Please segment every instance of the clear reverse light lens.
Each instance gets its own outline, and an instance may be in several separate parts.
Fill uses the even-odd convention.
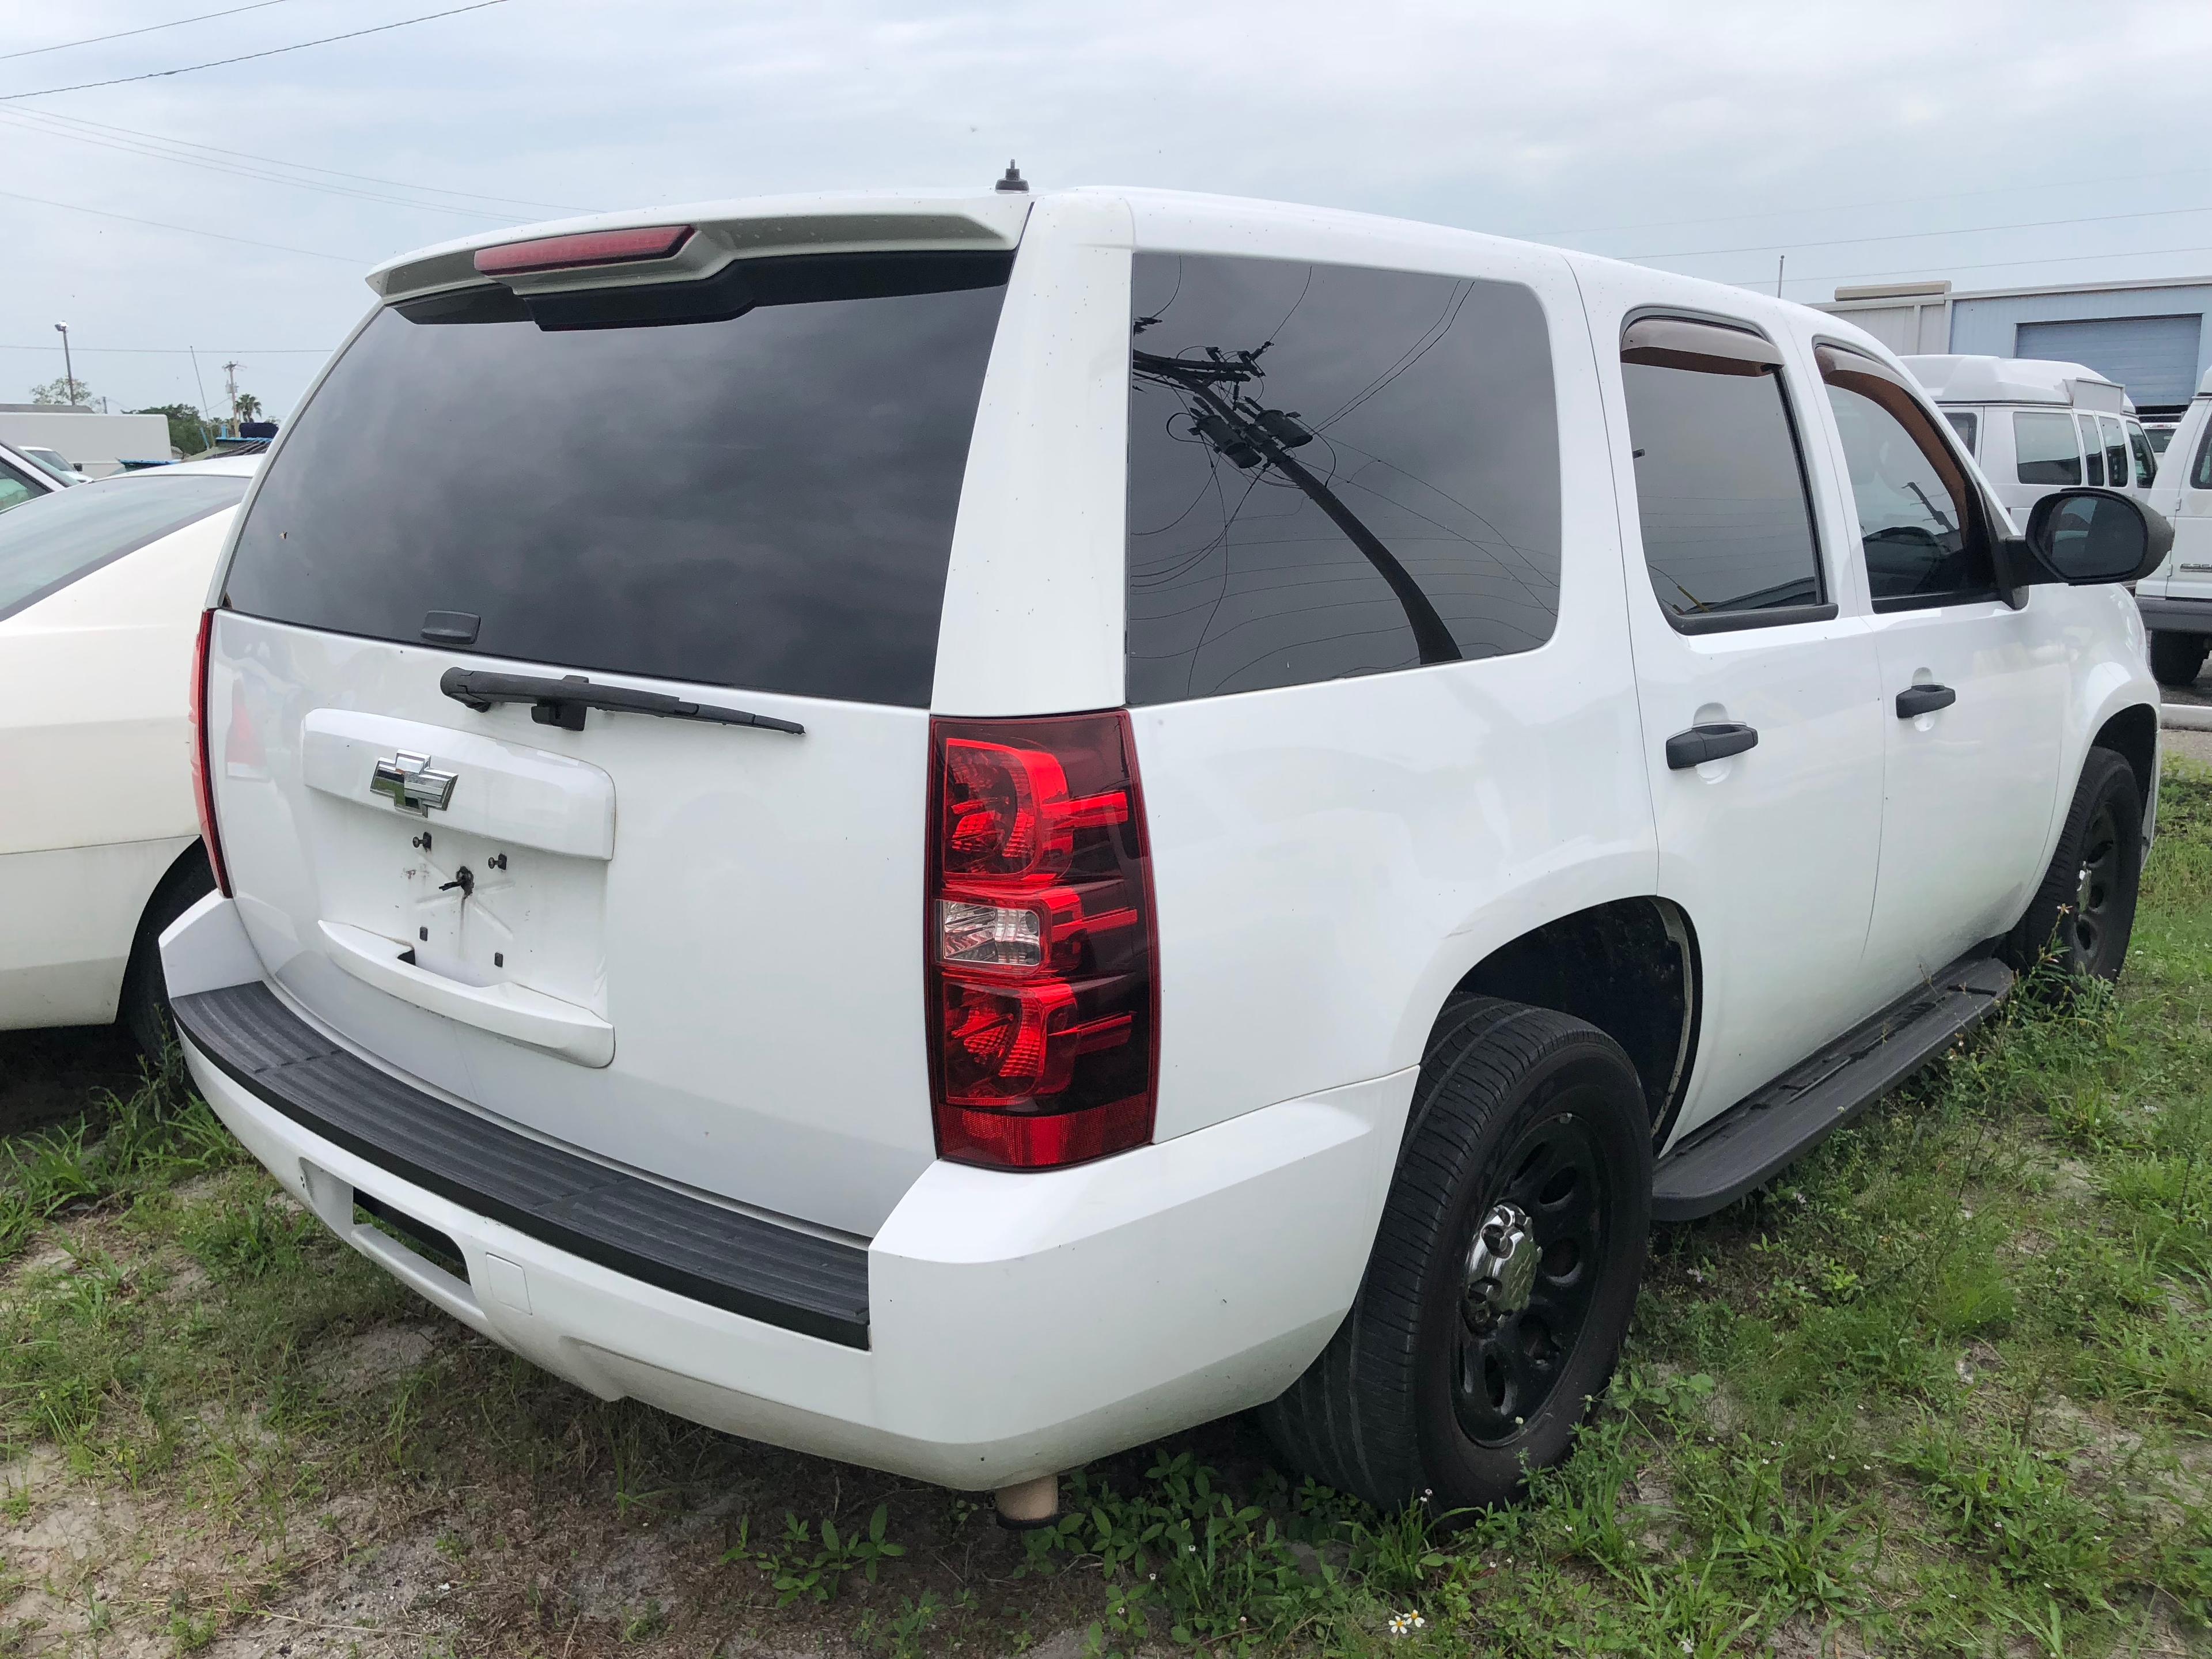
[[[951,899],[939,901],[940,959],[948,963],[1024,967],[1040,966],[1042,957],[1039,915],[1029,908],[1012,908]]]

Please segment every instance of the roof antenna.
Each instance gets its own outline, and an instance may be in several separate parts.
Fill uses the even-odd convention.
[[[1026,193],[1029,190],[1029,185],[1020,173],[1015,162],[1011,160],[1005,173],[995,184],[995,190],[1001,192],[1017,192]]]

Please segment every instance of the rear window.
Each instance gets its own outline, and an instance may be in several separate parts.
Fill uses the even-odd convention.
[[[927,706],[953,526],[973,422],[1012,256],[908,252],[742,261],[728,280],[568,297],[534,315],[502,287],[387,307],[358,335],[297,418],[242,526],[225,597],[240,611],[319,629],[415,643],[432,611],[475,618],[474,653],[564,666],[870,702]]]
[[[112,561],[240,501],[249,480],[238,477],[195,475],[94,483],[43,495],[0,516],[0,620],[15,614]]]
[[[1138,705],[1249,691],[1528,650],[1550,637],[1558,608],[1560,533],[1558,428],[1545,313],[1531,289],[1508,283],[1261,258],[1140,252],[1133,269],[1127,543],[1127,702]]]

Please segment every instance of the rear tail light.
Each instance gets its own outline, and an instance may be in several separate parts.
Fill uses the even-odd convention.
[[[1156,1091],[1158,1011],[1148,854],[1131,727],[1125,711],[1072,716],[989,720],[933,720],[927,975],[933,1095],[939,1153],[948,1159],[1008,1169],[1058,1168],[1144,1144],[1152,1138]]]
[[[190,755],[195,802],[203,843],[218,890],[227,898],[231,893],[214,813],[209,757],[207,694],[211,635],[215,610],[204,611],[195,644],[190,690]]]

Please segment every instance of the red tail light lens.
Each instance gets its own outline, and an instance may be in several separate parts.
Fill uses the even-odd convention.
[[[1158,1017],[1148,854],[1131,728],[1126,712],[999,720],[933,720],[927,962],[932,1079],[939,1152],[947,1158],[1009,1170],[1060,1167],[1146,1143],[1153,1132]]]
[[[214,610],[204,611],[194,647],[190,690],[190,757],[196,808],[204,849],[219,892],[227,897],[232,894],[222,852],[212,802],[208,743],[207,683]]]
[[[585,233],[538,239],[479,249],[473,255],[474,268],[482,275],[501,276],[539,271],[620,264],[672,256],[693,234],[693,226],[681,225]]]

